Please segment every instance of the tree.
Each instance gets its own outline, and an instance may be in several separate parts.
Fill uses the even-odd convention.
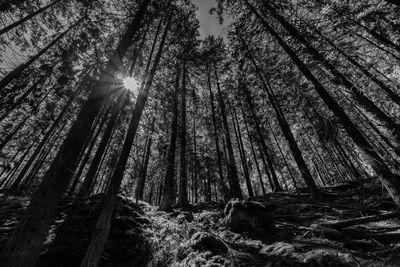
[[[172,206],[175,200],[174,178],[175,172],[175,160],[176,146],[178,127],[178,100],[180,84],[181,76],[181,68],[180,64],[177,64],[176,71],[175,89],[173,105],[173,115],[171,125],[171,130],[170,141],[167,156],[167,161],[166,168],[163,185],[163,189],[161,198],[161,202],[158,209],[160,211],[171,211],[173,210]]]
[[[121,61],[127,50],[131,45],[132,38],[140,28],[150,0],[144,0],[126,31],[100,78],[98,83],[93,84],[90,89],[91,95],[80,112],[76,120],[52,164],[46,174],[37,190],[32,197],[30,204],[25,213],[20,223],[4,247],[0,256],[0,260],[4,266],[33,266],[38,257],[55,212],[58,201],[69,184],[72,175],[70,170],[75,169],[76,161],[82,146],[85,141],[93,120],[99,111],[104,99],[107,95],[109,84],[105,83],[117,72],[116,64]]]
[[[337,103],[318,80],[310,71],[294,52],[270,25],[263,18],[254,7],[249,2],[244,1],[246,5],[259,20],[265,28],[277,41],[298,67],[303,74],[313,85],[318,94],[329,108],[340,120],[347,133],[363,152],[368,155],[369,163],[374,170],[379,176],[381,181],[397,205],[400,205],[400,181],[398,175],[394,174],[364,136],[344,111],[342,107]]]
[[[187,178],[186,155],[186,134],[187,136],[186,129],[186,93],[187,89],[186,86],[187,72],[187,68],[185,63],[183,63],[182,85],[181,88],[181,114],[180,137],[180,173],[179,188],[177,204],[178,207],[188,207],[189,204],[187,190]]]
[[[161,58],[162,53],[166,39],[169,30],[173,12],[171,11],[167,21],[163,35],[152,67],[148,75],[144,76],[146,78],[143,82],[143,88],[139,92],[124,142],[112,177],[110,183],[103,206],[92,235],[90,244],[82,261],[81,266],[97,266],[97,265],[101,258],[101,253],[110,231],[112,214],[116,203],[118,194],[124,175],[125,168],[137,130],[141,116],[147,100],[150,88],[152,84],[154,76]]]

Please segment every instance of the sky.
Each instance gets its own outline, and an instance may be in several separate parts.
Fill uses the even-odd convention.
[[[209,35],[213,35],[217,36],[220,35],[224,37],[226,35],[224,29],[229,23],[229,19],[225,18],[225,21],[223,25],[220,25],[216,14],[212,15],[209,14],[209,10],[213,7],[217,6],[216,0],[191,0],[198,8],[196,12],[197,17],[200,22],[200,30],[201,38],[205,38]]]

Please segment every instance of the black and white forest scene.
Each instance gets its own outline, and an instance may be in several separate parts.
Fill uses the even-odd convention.
[[[0,267],[275,267],[400,266],[400,0],[39,0],[0,0]]]

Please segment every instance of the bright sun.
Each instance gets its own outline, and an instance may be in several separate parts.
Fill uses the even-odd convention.
[[[129,90],[135,95],[137,95],[139,90],[139,84],[137,80],[135,78],[131,77],[127,77],[123,79],[123,84],[125,88]]]

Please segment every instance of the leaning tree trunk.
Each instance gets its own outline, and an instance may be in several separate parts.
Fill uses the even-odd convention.
[[[98,113],[109,90],[110,83],[102,83],[102,81],[114,81],[110,78],[116,73],[117,69],[116,64],[121,61],[131,44],[131,39],[141,27],[141,23],[151,0],[144,0],[136,14],[132,22],[128,27],[119,44],[97,83],[90,87],[91,94],[79,113],[78,116],[49,169],[45,175],[43,180],[34,194],[26,211],[15,231],[8,240],[5,245],[0,256],[0,261],[4,267],[25,267],[34,266],[42,249],[47,234],[56,210],[59,199],[60,199],[71,181],[73,173],[70,171],[75,169],[77,159],[80,152],[90,130],[94,119]]]
[[[273,17],[277,19],[280,23],[288,32],[291,36],[295,38],[305,46],[307,50],[313,57],[315,59],[325,66],[335,77],[337,77],[341,84],[347,88],[351,92],[354,99],[362,107],[369,112],[387,128],[393,135],[400,144],[400,125],[398,124],[382,110],[372,101],[366,96],[349,80],[325,57],[318,51],[302,36],[298,30],[283,17],[272,7],[268,4],[265,4],[268,9]],[[267,23],[264,19],[263,21]]]
[[[62,136],[60,139],[60,135],[67,125],[67,121],[66,120],[63,124],[54,135],[51,140],[46,149],[42,151],[41,155],[33,167],[25,180],[17,190],[16,195],[23,195],[23,190],[30,187],[32,181],[36,176],[42,167],[43,164],[47,157],[51,152],[54,146],[57,150],[57,148],[60,144],[62,140]]]
[[[314,180],[313,179],[310,171],[304,159],[287,121],[279,104],[276,99],[269,82],[266,82],[256,61],[250,49],[244,39],[240,37],[243,43],[256,70],[259,79],[262,84],[265,91],[266,91],[277,117],[278,123],[281,129],[284,136],[288,143],[294,158],[302,176],[302,177],[306,184],[308,189],[311,196],[315,198],[319,196],[319,192]]]
[[[24,71],[30,66],[38,59],[50,49],[54,46],[67,34],[74,28],[80,24],[82,22],[83,22],[86,17],[82,17],[62,33],[36,54],[30,58],[27,62],[23,63],[13,70],[0,80],[0,91],[4,90],[8,84],[21,75],[23,71]]]
[[[87,140],[87,150],[85,156],[84,153],[86,149],[86,148],[82,149],[82,155],[83,157],[80,163],[80,165],[72,180],[73,180],[71,187],[70,187],[68,195],[71,196],[75,193],[76,188],[80,180],[81,175],[88,161],[90,160],[93,149],[102,130],[106,121],[107,121],[107,114],[108,113],[104,114],[103,118],[99,118],[98,122],[94,125],[92,132],[94,135],[91,140]],[[98,128],[96,132],[97,124],[99,123]]]
[[[93,184],[96,176],[97,171],[108,143],[112,135],[113,130],[117,123],[120,112],[122,108],[126,102],[127,98],[127,93],[123,93],[113,105],[110,118],[104,131],[104,133],[96,151],[95,155],[91,163],[87,172],[84,180],[78,192],[77,198],[82,198],[88,195]]]
[[[24,126],[27,120],[36,112],[43,102],[47,97],[51,91],[52,90],[48,90],[48,91],[35,106],[23,120],[19,123],[18,124],[11,133],[8,134],[0,143],[0,152],[7,144],[22,127],[23,126]]]
[[[41,13],[42,13],[54,5],[61,1],[62,0],[56,0],[52,2],[51,2],[45,6],[30,14],[11,24],[0,30],[0,35],[1,35],[20,25],[30,19]]]
[[[258,117],[254,109],[254,106],[252,100],[252,96],[249,90],[245,84],[241,82],[240,87],[240,89],[243,90],[248,107],[252,115],[255,128],[258,136],[258,140],[261,147],[262,154],[264,154],[267,161],[267,164],[265,164],[265,160],[263,160],[264,165],[267,175],[269,174],[267,166],[268,163],[268,166],[271,171],[271,176],[270,178],[269,176],[271,189],[274,191],[282,191],[282,189],[280,185],[276,174],[275,171],[272,160],[269,154],[268,149],[263,136],[260,126],[261,125]]]
[[[133,143],[148,96],[156,70],[160,61],[163,49],[170,25],[172,17],[172,13],[171,12],[166,26],[151,70],[144,83],[143,88],[139,92],[135,106],[132,112],[133,114],[131,118],[127,134],[112,177],[101,212],[92,235],[90,244],[82,261],[81,267],[93,267],[97,266],[101,258],[103,249],[109,234],[111,226],[111,219],[117,199],[118,194],[124,175],[126,166]]]
[[[268,23],[248,1],[244,0],[249,9],[256,15],[256,16],[271,35],[276,39],[279,44],[289,56],[303,74],[313,85],[316,91],[328,107],[340,121],[348,134],[355,144],[359,147],[361,151],[367,155],[368,162],[379,177],[382,183],[396,204],[400,207],[400,176],[393,173],[383,160],[373,148],[372,146],[355,124],[351,120],[344,110],[328,92],[324,87],[295,53],[273,28]]]
[[[19,99],[16,102],[12,104],[12,106],[5,111],[4,114],[1,115],[0,120],[0,124],[6,117],[7,119],[8,115],[18,108],[27,98],[29,95],[29,94],[33,92],[33,90],[37,89],[39,85],[40,85],[45,82],[45,81],[47,77],[45,76],[43,76],[37,80]]]
[[[395,103],[400,106],[400,96],[393,90],[381,80],[374,75],[364,66],[363,66],[353,58],[338,47],[328,38],[322,34],[322,33],[319,29],[315,29],[318,35],[322,37],[326,42],[336,50],[345,58],[355,66],[367,77],[386,93],[391,100]]]
[[[42,133],[38,135],[31,144],[26,150],[23,154],[18,160],[18,162],[12,171],[11,169],[6,176],[2,181],[0,185],[0,188],[3,189],[7,188],[11,182],[11,178],[15,175],[22,165],[25,160],[25,159],[29,154],[31,150],[32,149],[33,149],[36,144],[36,143],[40,138],[42,134]],[[3,171],[3,173],[2,176],[4,173]]]
[[[362,28],[368,33],[372,36],[377,40],[384,44],[388,47],[390,47],[395,50],[400,51],[400,45],[397,44],[387,38],[383,35],[379,33],[372,29],[371,29],[364,25],[359,21],[352,18],[348,15],[344,13],[339,11],[334,7],[333,8],[337,14],[338,13],[340,15],[345,17],[355,24]]]
[[[68,110],[78,94],[79,94],[80,90],[78,90],[68,101],[60,113],[54,121],[52,125],[43,138],[33,153],[31,157],[25,165],[21,172],[20,172],[18,176],[9,189],[8,192],[9,195],[15,194],[20,183],[25,176],[28,171],[38,155],[48,141],[50,137],[53,133],[59,124],[62,120],[65,114]]]

